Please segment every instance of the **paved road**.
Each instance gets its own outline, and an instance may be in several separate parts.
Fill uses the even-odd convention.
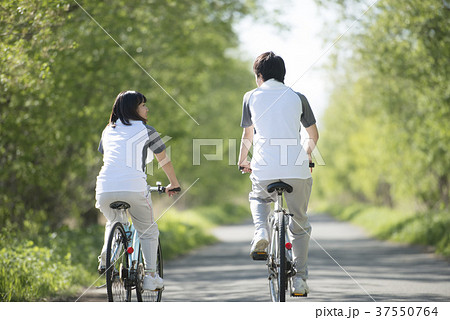
[[[308,298],[291,298],[287,300],[296,302],[317,301],[335,302],[342,301],[378,301],[382,302],[399,301],[450,301],[450,262],[439,258],[418,248],[374,240],[370,238],[359,228],[344,222],[338,222],[326,215],[312,215],[313,237],[310,243],[310,278],[308,282],[311,292]],[[187,255],[166,263],[164,268],[165,288],[162,301],[270,301],[268,290],[267,271],[265,263],[251,260],[248,253],[253,232],[251,222],[243,225],[218,227],[213,233],[222,241],[215,245],[199,249]],[[79,301],[106,301],[106,291],[93,289],[88,291]]]

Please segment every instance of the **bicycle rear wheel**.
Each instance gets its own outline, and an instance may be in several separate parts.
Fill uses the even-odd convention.
[[[131,290],[126,288],[126,282],[128,274],[129,265],[128,267],[127,246],[127,239],[125,231],[121,223],[117,222],[112,228],[109,236],[107,250],[106,274],[106,278],[108,301],[112,302],[115,301],[129,301],[131,297]]]
[[[145,274],[143,258],[141,246],[139,246],[139,261],[137,277],[138,277],[136,285],[136,290],[137,300],[140,302],[160,302],[162,298],[162,290],[151,291],[147,290],[143,290],[143,281]],[[157,262],[156,266],[157,268],[156,272],[163,279],[163,258],[162,251],[158,238]]]
[[[269,277],[269,287],[271,299],[274,303],[275,302],[279,301],[279,296],[278,269],[277,265],[279,264],[279,258],[278,252],[279,248],[278,244],[279,238],[278,231],[278,227],[272,226],[271,231],[272,229],[268,251],[269,253],[267,261]]]
[[[279,215],[280,226],[279,239],[279,252],[280,262],[278,270],[279,288],[279,302],[285,302],[286,290],[287,286],[286,265],[286,249],[285,245],[286,237],[285,239],[286,225],[285,216],[283,212],[280,212]]]
[[[269,287],[272,302],[285,302],[286,286],[286,266],[285,231],[285,226],[286,223],[283,211],[278,214],[278,225],[271,228],[272,230],[271,239],[269,247],[268,267],[269,275]]]

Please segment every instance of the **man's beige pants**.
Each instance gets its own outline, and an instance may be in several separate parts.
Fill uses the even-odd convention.
[[[289,212],[293,215],[288,228],[292,246],[294,265],[298,276],[305,280],[308,276],[307,262],[310,236],[311,232],[311,227],[308,220],[307,209],[312,187],[312,178],[307,179],[281,179],[257,181],[252,178],[252,190],[249,195],[250,206],[255,227],[255,233],[261,228],[265,228],[268,232],[268,216],[270,212],[270,203],[276,201],[276,192],[269,194],[267,191],[267,186],[274,182],[282,181],[294,187],[292,193],[283,192],[284,194]]]

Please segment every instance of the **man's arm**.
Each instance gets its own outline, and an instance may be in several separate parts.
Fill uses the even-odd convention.
[[[177,179],[172,163],[168,157],[167,158],[166,152],[164,149],[162,152],[155,154],[155,156],[169,180],[170,184],[166,187],[166,193],[168,193],[170,197],[171,196],[177,192],[169,192],[168,190],[173,188],[180,187],[180,185]]]
[[[254,126],[252,125],[243,129],[243,133],[241,141],[240,150],[239,160],[238,165],[244,168],[243,171],[247,173],[251,172],[250,163],[247,159],[249,151],[252,145],[254,130]]]
[[[319,138],[319,135],[316,124],[314,124],[310,126],[306,128],[305,128],[309,136],[307,149],[306,151],[310,160],[311,160],[311,154],[316,146],[317,142]]]

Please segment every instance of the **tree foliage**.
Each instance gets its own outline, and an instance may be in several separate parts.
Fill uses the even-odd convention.
[[[236,171],[234,166],[228,166],[228,160],[196,166],[192,164],[192,138],[240,138],[239,123],[242,94],[252,86],[250,71],[230,50],[239,44],[232,25],[241,18],[257,11],[255,1],[230,0],[226,1],[173,1],[159,0],[78,2],[63,0],[25,0],[20,2],[4,0],[0,2],[1,69],[0,88],[0,218],[4,227],[17,227],[27,230],[40,223],[54,229],[70,219],[88,223],[96,220],[94,205],[95,178],[101,166],[101,155],[96,151],[100,135],[107,122],[114,99],[120,91],[130,89],[142,92],[148,99],[149,123],[170,140],[166,143],[171,149],[172,159],[182,185],[186,188],[198,178],[197,182],[183,199],[184,203],[202,203],[218,200],[238,185],[241,178],[231,179],[229,174]],[[154,175],[149,181],[165,180],[162,170],[153,165]],[[191,119],[180,106],[196,120]]]
[[[322,136],[322,151],[326,156],[327,166],[320,178],[324,184],[321,188],[326,189],[329,183],[328,194],[350,194],[362,200],[391,206],[406,201],[412,201],[429,209],[448,209],[450,188],[449,174],[450,170],[450,132],[447,127],[450,119],[450,90],[449,81],[450,67],[447,60],[450,55],[450,11],[442,1],[432,0],[394,1],[380,0],[366,15],[341,47],[351,51],[350,58],[335,57],[339,81],[324,119],[326,130]],[[360,1],[336,1],[345,8]]]

